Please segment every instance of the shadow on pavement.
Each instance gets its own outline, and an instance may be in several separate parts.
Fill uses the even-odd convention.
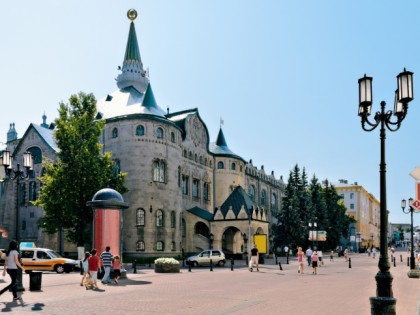
[[[143,285],[152,284],[152,282],[148,281],[140,281],[128,279],[124,279],[126,280],[120,280],[118,284],[119,285],[113,284],[110,285],[115,286],[119,286],[136,285]]]

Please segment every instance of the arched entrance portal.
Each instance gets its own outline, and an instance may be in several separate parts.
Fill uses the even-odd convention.
[[[243,251],[243,240],[241,232],[238,228],[234,227],[228,227],[224,232],[222,236],[222,249],[225,254],[235,254],[242,253]]]

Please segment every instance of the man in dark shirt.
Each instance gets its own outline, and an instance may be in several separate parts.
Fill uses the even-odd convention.
[[[259,270],[259,262],[258,264],[259,259],[259,255],[257,247],[256,248],[255,244],[251,250],[251,257],[249,265],[249,269],[252,273],[253,269],[253,265],[256,264],[257,270],[258,272]]]

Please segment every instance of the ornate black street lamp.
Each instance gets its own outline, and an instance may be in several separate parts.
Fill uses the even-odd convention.
[[[365,76],[358,80],[359,88],[359,105],[358,114],[361,118],[362,129],[369,132],[377,128],[380,124],[380,153],[381,158],[380,165],[380,256],[378,265],[379,271],[376,276],[377,288],[377,297],[370,297],[371,305],[371,314],[395,314],[396,300],[393,296],[392,285],[393,277],[389,271],[390,267],[388,259],[387,246],[387,227],[388,223],[386,197],[386,176],[385,147],[386,129],[393,132],[398,130],[406,116],[408,109],[408,104],[413,98],[413,73],[408,71],[404,67],[404,71],[397,76],[398,87],[395,93],[394,112],[390,111],[385,111],[386,101],[381,101],[381,111],[376,112],[373,123],[368,118],[371,113],[372,99],[372,77]],[[396,116],[396,121],[391,121],[392,115]]]
[[[310,229],[310,233],[311,237],[310,237],[312,241],[312,248],[313,250],[317,250],[317,224],[316,222],[310,223],[308,223],[309,229]],[[315,229],[316,246],[314,246],[314,237],[312,227]]]
[[[414,249],[413,225],[413,213],[420,213],[420,210],[415,209],[412,205],[414,199],[410,198],[408,200],[408,206],[407,211],[405,210],[406,206],[406,201],[404,198],[401,202],[402,211],[407,214],[410,213],[411,215],[411,230],[410,235],[411,233],[411,238],[410,263],[410,270],[407,275],[411,278],[419,278],[420,274],[418,270],[417,270],[415,266]]]
[[[15,235],[16,241],[20,242],[19,227],[19,181],[27,178],[31,176],[33,171],[33,160],[32,156],[30,152],[25,152],[23,155],[23,165],[26,170],[22,169],[20,163],[17,163],[16,169],[13,169],[13,159],[10,154],[10,151],[6,150],[2,150],[2,164],[5,170],[6,180],[16,180],[17,183],[16,188],[16,202]]]

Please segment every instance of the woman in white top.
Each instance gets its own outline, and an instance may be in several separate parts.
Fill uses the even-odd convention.
[[[18,300],[20,299],[17,294],[16,282],[18,267],[24,271],[23,266],[19,262],[18,256],[19,254],[17,241],[11,241],[8,249],[6,253],[6,257],[4,265],[3,275],[4,277],[6,273],[6,269],[11,279],[11,283],[0,291],[0,295],[7,291],[11,288],[13,295],[13,300]]]

